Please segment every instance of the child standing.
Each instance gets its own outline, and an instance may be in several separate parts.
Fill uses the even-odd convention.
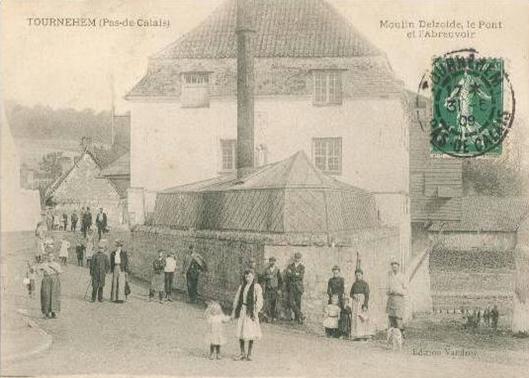
[[[87,237],[86,241],[85,242],[85,254],[86,258],[87,266],[90,270],[91,265],[91,261],[94,253],[94,244],[91,232]]]
[[[371,330],[368,310],[367,306],[363,305],[362,306],[360,311],[357,315],[357,319],[358,318],[356,339],[366,341],[373,335]]]
[[[83,262],[84,254],[85,247],[81,241],[82,240],[78,240],[76,247],[75,247],[78,264],[78,266],[83,266]]]
[[[27,263],[27,267],[26,276],[24,280],[24,282],[26,285],[28,292],[29,297],[32,298],[34,297],[35,285],[36,274],[35,267],[29,263],[29,260]]]
[[[60,249],[59,256],[62,264],[65,265],[67,264],[68,256],[68,248],[70,247],[70,243],[62,237],[61,238],[60,245]]]
[[[210,350],[209,359],[213,360],[215,357],[218,361],[222,358],[220,354],[220,347],[226,343],[223,323],[229,322],[231,318],[223,313],[221,306],[217,302],[213,301],[209,303],[205,313],[208,326],[208,331],[206,337],[207,342],[210,346]]]
[[[331,303],[325,307],[325,316],[323,321],[323,325],[325,329],[326,337],[332,337],[339,338],[339,329],[338,327],[341,309],[339,305],[339,299],[338,295],[332,295],[331,299]]]

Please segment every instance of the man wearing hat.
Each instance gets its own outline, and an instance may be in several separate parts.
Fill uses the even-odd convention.
[[[90,301],[95,302],[97,296],[98,301],[101,302],[103,301],[103,290],[105,285],[105,281],[106,275],[110,270],[110,262],[108,257],[105,252],[107,245],[107,241],[103,238],[99,243],[97,253],[92,257],[90,267],[90,273],[92,280],[92,297]]]
[[[183,269],[182,273],[185,274],[186,278],[188,293],[190,302],[195,303],[198,298],[198,281],[201,271],[207,271],[207,267],[205,261],[201,255],[193,250],[193,245],[189,245],[189,251],[184,260]]]
[[[391,269],[388,275],[388,288],[387,292],[388,298],[386,310],[391,328],[399,328],[404,338],[404,326],[403,321],[405,314],[405,297],[407,294],[407,281],[404,275],[399,271],[400,265],[398,261],[394,258],[392,258],[390,263]]]
[[[304,290],[303,280],[305,271],[305,266],[301,263],[302,257],[301,253],[296,252],[294,256],[294,262],[288,265],[286,272],[286,285],[289,305],[295,316],[296,321],[301,324],[303,323],[304,317],[301,311],[301,301]]]
[[[327,290],[328,298],[328,302],[330,305],[332,296],[336,295],[339,299],[339,304],[341,308],[343,308],[344,282],[344,278],[340,276],[340,267],[336,265],[331,269],[333,276],[329,279],[328,284]]]
[[[277,317],[277,304],[279,296],[279,291],[283,284],[281,274],[279,268],[275,265],[276,261],[276,257],[270,257],[268,266],[265,269],[262,274],[262,286],[264,290],[264,313],[266,317],[265,319],[274,322]]]

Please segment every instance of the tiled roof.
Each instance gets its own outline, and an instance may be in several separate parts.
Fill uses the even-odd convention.
[[[379,51],[369,42],[342,16],[330,5],[323,0],[256,0],[255,5],[255,57],[346,57],[380,55]],[[236,54],[236,0],[228,0],[218,8],[200,25],[151,58],[157,59],[210,58],[234,58]]]
[[[435,222],[430,228],[431,231],[450,231],[455,232],[459,231],[468,232],[512,232],[516,231],[518,227],[529,214],[529,199],[518,197],[469,196],[462,198],[462,218],[460,222],[442,222]]]

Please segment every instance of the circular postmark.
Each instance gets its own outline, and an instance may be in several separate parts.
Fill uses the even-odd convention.
[[[418,120],[422,129],[430,133],[431,153],[436,154],[445,154],[455,157],[474,157],[486,154],[491,155],[499,155],[502,151],[502,142],[507,135],[514,119],[515,107],[514,92],[508,75],[505,71],[503,59],[480,57],[475,49],[465,49],[447,53],[433,58],[431,69],[424,74],[419,85],[416,102],[419,103],[420,99],[431,98],[431,116],[428,123],[417,113]]]

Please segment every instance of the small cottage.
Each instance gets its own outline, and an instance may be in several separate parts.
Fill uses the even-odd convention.
[[[57,214],[67,213],[69,217],[74,210],[79,211],[81,207],[90,207],[94,215],[97,208],[102,207],[107,214],[109,225],[114,228],[125,224],[126,202],[126,191],[127,187],[126,180],[121,180],[116,176],[108,177],[102,176],[102,171],[118,160],[126,151],[120,148],[115,148],[108,150],[87,148],[77,160],[74,165],[47,188],[44,195],[46,205],[54,208]]]

